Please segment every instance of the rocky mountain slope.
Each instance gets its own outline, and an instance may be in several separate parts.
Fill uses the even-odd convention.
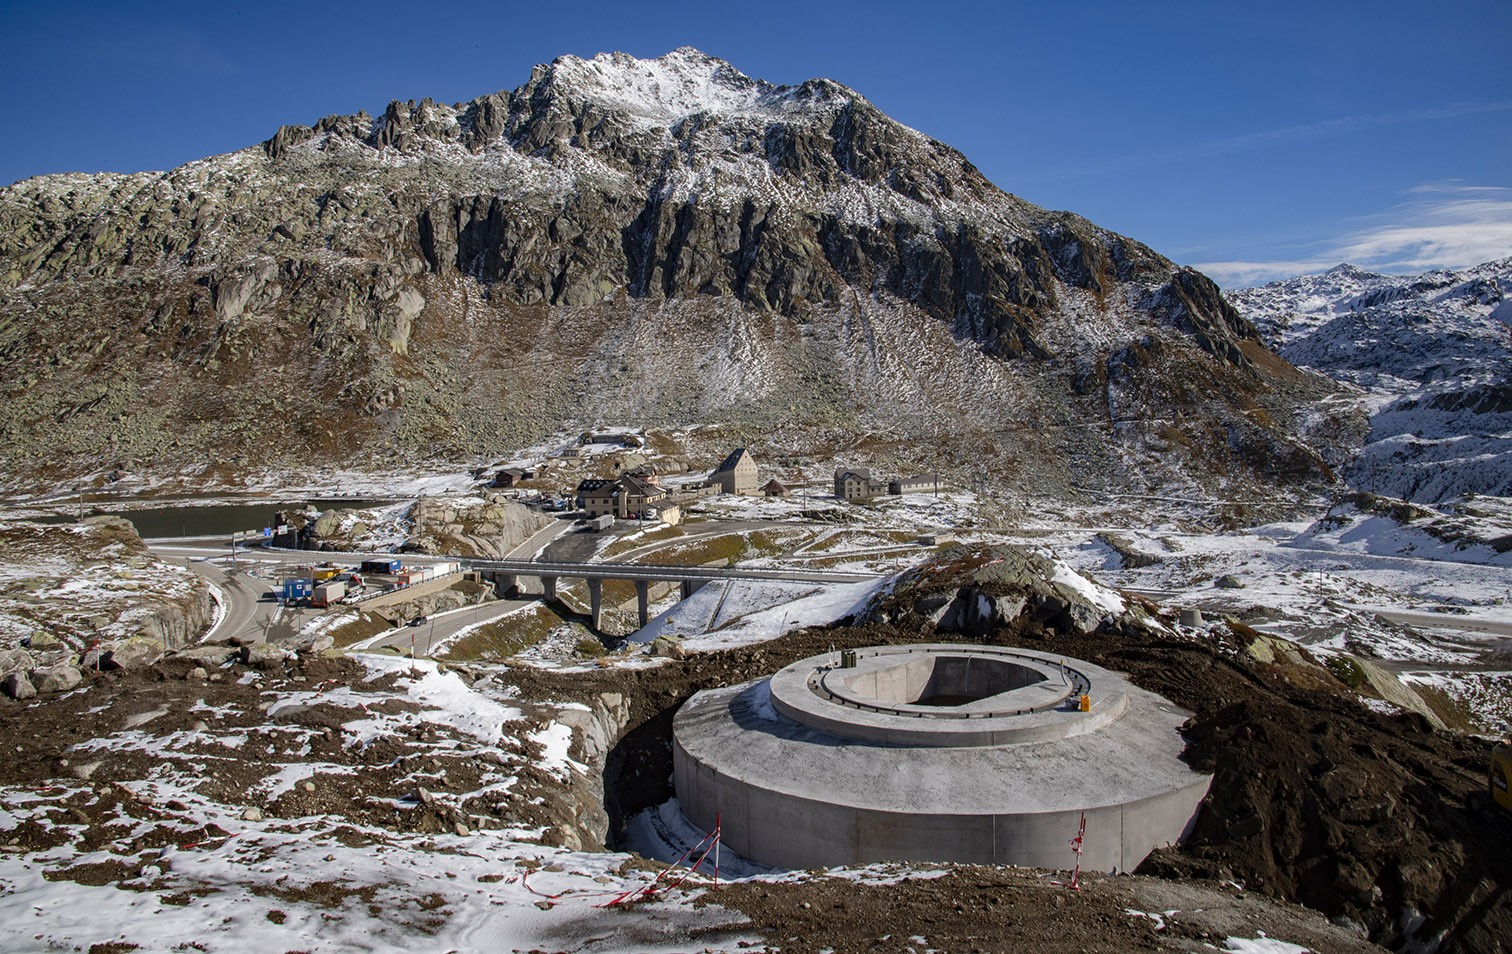
[[[890,120],[858,94],[826,79],[775,87],[689,48],[650,61],[614,54],[537,66],[524,86],[450,107],[425,100],[283,128],[261,145],[160,173],[44,176],[0,190],[0,353],[9,368],[0,420],[0,460],[13,485],[117,468],[228,477],[335,460],[360,468],[423,460],[471,461],[596,423],[718,423],[764,451],[832,451],[838,434],[870,434],[860,449],[875,458],[931,462],[963,479],[985,467],[991,480],[1035,492],[1165,489],[1206,496],[1241,485],[1291,488],[1323,482],[1354,439],[1350,415],[1308,411],[1332,386],[1277,359],[1207,278],[1072,214],[1044,211],[997,189],[954,149]]]
[[[1414,276],[1388,277],[1341,265],[1321,275],[1299,277],[1229,294],[1230,299],[1257,327],[1264,339],[1292,363],[1315,369],[1363,390],[1373,410],[1369,443],[1345,473],[1355,485],[1368,491],[1422,502],[1437,502],[1466,493],[1512,496],[1512,351],[1512,257],[1458,272],[1439,270]]]

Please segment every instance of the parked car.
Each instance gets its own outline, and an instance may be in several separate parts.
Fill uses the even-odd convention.
[[[422,613],[411,620],[410,619],[409,626],[416,627],[423,625],[428,621],[428,617]]]

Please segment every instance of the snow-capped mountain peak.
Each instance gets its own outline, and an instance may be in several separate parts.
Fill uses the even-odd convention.
[[[689,115],[733,116],[789,114],[836,106],[862,97],[832,80],[812,80],[798,86],[776,85],[749,77],[725,61],[686,45],[657,58],[641,59],[619,52],[599,54],[588,60],[573,56],[559,57],[535,76],[555,93],[594,103],[599,107],[655,126],[670,127]]]

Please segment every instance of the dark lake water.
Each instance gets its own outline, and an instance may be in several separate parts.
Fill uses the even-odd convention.
[[[333,509],[359,509],[383,506],[399,502],[395,499],[315,499],[277,503],[194,505],[184,504],[118,512],[114,513],[132,522],[143,538],[189,536],[229,535],[237,531],[249,531],[271,526],[274,514],[281,510],[299,509],[310,503],[319,510]],[[36,522],[54,524],[73,522],[75,516],[38,517]],[[85,503],[85,515],[96,513]]]

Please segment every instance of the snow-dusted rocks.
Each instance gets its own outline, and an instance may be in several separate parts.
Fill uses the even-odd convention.
[[[210,587],[200,575],[158,559],[149,552],[130,523],[115,517],[100,517],[77,524],[48,526],[24,523],[0,523],[0,544],[5,547],[7,572],[0,584],[0,637],[8,649],[28,637],[40,658],[42,650],[78,652],[98,644],[107,653],[120,641],[141,638],[157,644],[162,649],[185,645],[197,639],[210,625],[215,606]],[[0,654],[0,672],[8,664]]]
[[[872,620],[902,622],[914,619],[933,625],[937,631],[981,637],[1001,626],[1037,625],[1053,632],[1089,635],[1104,626],[1117,626],[1126,608],[1124,600],[1116,593],[1083,576],[1061,561],[1012,546],[951,547],[930,561],[904,573],[872,602],[864,615]]]
[[[1417,501],[1437,502],[1467,493],[1512,495],[1512,315],[1512,258],[1508,258],[1461,271],[1433,271],[1415,276],[1387,277],[1342,265],[1321,275],[1301,277],[1230,293],[1229,297],[1286,359],[1361,389],[1372,414],[1369,441],[1345,474],[1361,490]]]

